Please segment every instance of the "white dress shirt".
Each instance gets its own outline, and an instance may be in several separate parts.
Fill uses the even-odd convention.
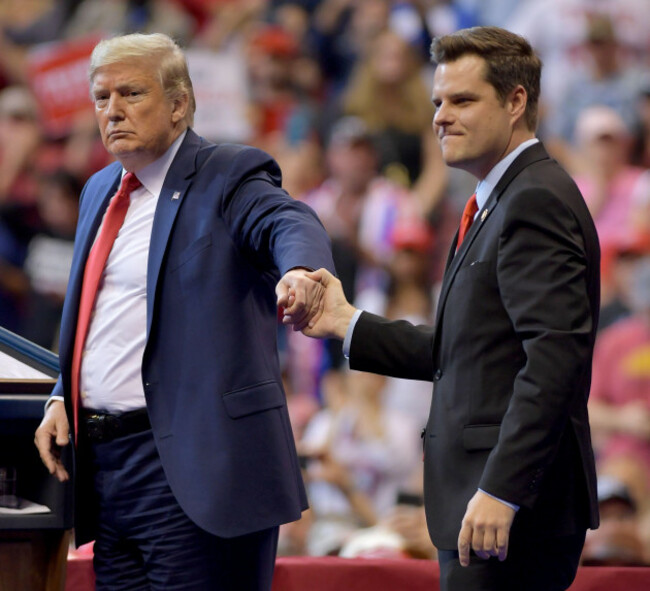
[[[81,406],[112,413],[118,413],[142,408],[146,405],[141,375],[141,367],[146,340],[147,272],[150,239],[157,202],[170,166],[185,136],[183,132],[160,158],[135,174],[143,185],[131,193],[128,211],[107,260],[100,283],[82,356],[80,375]]]
[[[539,142],[538,138],[533,138],[522,143],[494,166],[483,180],[479,181],[476,190],[476,198],[478,209],[473,220],[476,220],[479,215],[486,204],[492,192],[505,172],[519,155],[527,148]]]

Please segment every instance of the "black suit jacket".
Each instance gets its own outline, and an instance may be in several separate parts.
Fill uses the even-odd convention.
[[[425,436],[425,493],[428,527],[435,545],[444,549],[454,549],[467,504],[478,488],[521,506],[512,528],[529,528],[538,536],[554,536],[574,533],[598,525],[595,472],[587,412],[592,356],[599,306],[599,249],[596,231],[585,203],[573,181],[557,163],[550,159],[541,143],[523,151],[503,175],[455,256],[456,239],[451,248],[440,297],[435,328],[413,326],[403,321],[389,322],[364,312],[354,330],[349,359],[352,368],[409,378],[434,380],[434,394]]]

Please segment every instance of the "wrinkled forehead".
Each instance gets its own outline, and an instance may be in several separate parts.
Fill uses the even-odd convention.
[[[100,89],[113,88],[129,88],[133,87],[162,88],[162,82],[158,72],[145,62],[117,62],[97,68],[90,82],[90,90],[91,94]]]
[[[107,61],[99,66],[94,70],[90,79],[91,85],[98,77],[125,78],[132,77],[149,78],[160,82],[160,73],[159,62],[151,57],[145,57],[135,56],[133,57],[116,59]]]

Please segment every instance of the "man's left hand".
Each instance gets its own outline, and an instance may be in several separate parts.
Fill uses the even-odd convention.
[[[310,321],[322,312],[322,300],[325,290],[322,284],[307,277],[307,269],[297,268],[289,271],[283,276],[276,286],[277,304],[284,309],[282,321],[285,324],[292,324],[294,331],[299,331],[306,327]]]
[[[470,561],[470,547],[481,559],[487,559],[493,556],[502,561],[507,557],[510,530],[516,510],[478,490],[468,504],[458,539],[459,560],[462,566],[468,566]]]

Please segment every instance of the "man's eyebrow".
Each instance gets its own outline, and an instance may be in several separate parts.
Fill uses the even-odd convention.
[[[119,90],[135,88],[141,88],[145,86],[145,83],[139,80],[131,80],[123,82],[117,84],[116,87]]]
[[[126,89],[137,88],[142,88],[146,86],[146,84],[144,81],[136,80],[127,80],[129,81],[120,82],[115,84],[114,87],[116,90],[121,91]],[[98,85],[93,83],[93,88],[105,89],[108,86],[102,85]]]
[[[475,99],[480,96],[475,92],[470,90],[464,90],[446,96],[447,100],[455,101],[461,99]],[[435,104],[436,102],[442,100],[437,96],[431,96],[431,102]]]

